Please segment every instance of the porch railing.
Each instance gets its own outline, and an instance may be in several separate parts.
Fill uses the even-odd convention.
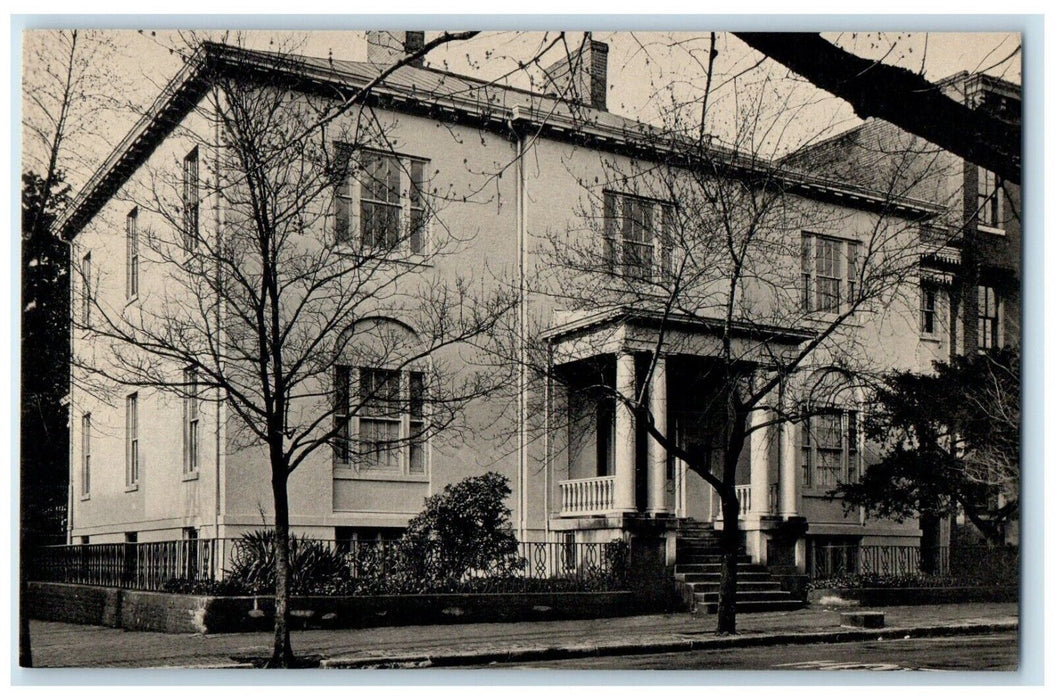
[[[752,489],[750,485],[736,485],[735,490],[736,496],[739,503],[740,512],[741,516],[752,511]]]
[[[561,516],[598,515],[614,510],[615,476],[609,476],[598,477],[563,481],[559,482],[561,498]]]

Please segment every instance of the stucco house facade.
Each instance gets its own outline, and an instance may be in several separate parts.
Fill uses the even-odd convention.
[[[318,225],[356,240],[385,234],[378,211],[409,220],[427,210],[435,212],[405,253],[417,255],[445,232],[464,242],[405,281],[409,286],[466,270],[487,270],[521,291],[512,326],[521,330],[513,395],[485,396],[467,406],[461,424],[473,427],[415,441],[427,363],[397,372],[335,358],[326,400],[364,386],[385,394],[398,409],[347,416],[348,440],[365,441],[387,435],[399,446],[352,460],[338,445],[314,452],[290,477],[290,521],[295,532],[327,540],[394,536],[420,510],[425,497],[466,476],[494,470],[510,478],[515,525],[522,540],[601,542],[643,530],[673,540],[685,519],[721,525],[720,509],[708,483],[661,447],[620,403],[584,399],[598,380],[633,395],[650,380],[647,399],[661,428],[687,443],[702,444],[712,430],[698,417],[715,390],[700,379],[723,338],[699,316],[664,315],[638,299],[613,297],[608,305],[572,303],[553,290],[553,241],[595,245],[600,265],[658,284],[667,273],[667,229],[686,207],[627,178],[662,160],[655,130],[607,110],[606,46],[590,40],[557,96],[494,85],[417,65],[402,66],[375,85],[369,109],[391,147],[363,149],[361,170],[387,182],[381,189],[351,175],[325,194]],[[70,393],[71,417],[69,543],[88,543],[234,537],[267,524],[272,515],[265,449],[248,440],[216,390],[197,391],[194,373],[186,374],[183,394],[99,384],[74,368]],[[417,38],[410,32],[374,46],[368,63],[275,55],[210,44],[186,66],[96,173],[61,224],[81,274],[74,276],[74,354],[105,355],[89,329],[96,309],[144,309],[176,288],[162,261],[140,239],[172,225],[144,204],[160,172],[171,175],[178,218],[204,238],[220,236],[230,220],[206,183],[224,178],[215,149],[222,120],[207,107],[215,76],[249,61],[260,74],[323,98],[333,86],[365,86]],[[837,315],[853,283],[856,257],[880,225],[889,227],[913,260],[929,250],[919,234],[945,210],[941,202],[912,192],[884,193],[821,168],[780,171],[782,202],[796,212],[793,229],[770,231],[776,246],[758,264],[759,278],[728,334],[740,362],[761,367],[809,342],[816,332],[791,298],[820,314]],[[832,388],[830,410],[810,424],[778,421],[776,410],[759,411],[736,472],[747,551],[756,562],[805,566],[810,547],[834,543],[918,544],[918,523],[871,520],[826,496],[835,485],[867,468],[870,450],[859,425],[868,397]],[[920,271],[895,293],[882,314],[863,315],[840,329],[817,351],[819,367],[852,353],[888,367],[923,369],[949,353],[935,328],[920,330]],[[362,320],[410,345],[421,330],[405,319],[364,314]],[[365,109],[349,111],[329,128],[328,147],[340,148],[340,134]],[[534,374],[527,356],[534,344],[545,348],[550,372]],[[736,171],[774,175],[773,164],[755,158]],[[803,367],[794,382],[819,386],[825,382]]]

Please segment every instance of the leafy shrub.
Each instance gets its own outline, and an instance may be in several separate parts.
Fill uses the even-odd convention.
[[[498,576],[511,575],[523,569],[524,562],[518,555],[516,538],[511,529],[510,520],[511,510],[504,504],[511,492],[508,479],[493,471],[445,486],[444,491],[427,498],[424,510],[411,521],[399,544],[403,569],[412,581],[431,586],[450,587],[472,571],[484,571]]]
[[[932,575],[915,573],[896,575],[868,574],[848,574],[810,581],[806,587],[811,590],[835,588],[853,590],[873,588],[882,589],[915,588],[932,588],[980,585],[981,582],[956,576],[940,575]]]
[[[291,595],[323,595],[340,593],[351,577],[345,557],[322,541],[298,538],[295,534],[289,537],[290,591]],[[228,576],[232,582],[252,594],[272,594],[276,590],[276,569],[275,533],[272,529],[255,531],[242,536],[236,543]]]

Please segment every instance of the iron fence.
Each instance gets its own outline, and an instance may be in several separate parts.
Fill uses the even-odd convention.
[[[217,540],[188,539],[175,541],[48,546],[35,550],[31,559],[31,577],[35,580],[149,590],[161,590],[166,582],[173,579],[200,580],[214,580],[220,571],[217,562]]]
[[[626,588],[629,559],[626,543],[588,543],[533,541],[517,542],[515,550],[486,560],[453,560],[433,547],[412,556],[396,541],[349,541],[301,539],[291,552],[294,579],[291,585],[294,593],[385,594],[443,592],[508,592],[618,590]],[[231,591],[245,590],[256,593],[273,587],[273,551],[255,551],[252,542],[239,538],[51,546],[35,550],[30,569],[32,580],[149,590],[203,591],[226,579]],[[231,576],[242,577],[241,586]],[[319,572],[330,580],[319,581]]]
[[[923,548],[918,546],[837,544],[839,545],[813,545],[807,548],[807,573],[814,580],[850,575],[889,577],[928,575],[951,578],[966,583],[1011,585],[1018,582],[1018,549],[1013,547],[983,545]]]

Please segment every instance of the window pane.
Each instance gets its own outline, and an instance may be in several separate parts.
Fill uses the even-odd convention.
[[[361,418],[359,443],[362,460],[362,466],[367,469],[394,470],[398,469],[399,463],[399,440],[400,424],[398,420],[384,420]]]
[[[394,417],[399,415],[399,372],[390,370],[372,369],[362,369],[361,374],[361,393],[363,400],[363,414],[367,416],[377,416]]]
[[[423,422],[417,421],[411,421],[410,426],[410,455],[409,472],[413,474],[423,474],[425,471],[425,446],[424,441],[421,436],[424,434],[425,426]]]
[[[412,417],[417,418],[423,417],[424,413],[425,388],[424,381],[424,374],[420,372],[411,372],[409,379],[409,412]]]

